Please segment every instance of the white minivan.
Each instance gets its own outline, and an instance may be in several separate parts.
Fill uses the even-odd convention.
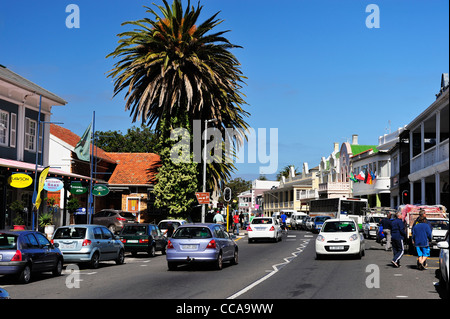
[[[302,212],[294,212],[291,217],[290,221],[290,225],[292,229],[301,229],[301,225],[304,220],[308,215],[306,213]]]

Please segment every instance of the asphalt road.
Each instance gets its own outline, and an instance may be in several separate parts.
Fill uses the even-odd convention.
[[[0,286],[8,291],[12,299],[164,299],[179,302],[187,300],[258,300],[287,300],[290,304],[292,299],[402,299],[406,298],[421,299],[435,299],[448,298],[447,294],[439,289],[435,272],[438,266],[438,257],[432,257],[429,261],[429,269],[422,271],[416,269],[416,257],[405,255],[402,260],[402,268],[393,268],[390,263],[392,255],[373,240],[367,240],[365,255],[362,259],[344,258],[329,258],[322,260],[315,260],[314,242],[316,235],[303,231],[289,231],[279,243],[261,242],[249,244],[245,236],[236,239],[240,248],[239,264],[233,266],[226,264],[220,272],[207,267],[191,265],[183,266],[174,271],[167,271],[166,258],[158,253],[156,257],[150,258],[143,254],[136,257],[127,256],[124,265],[117,265],[113,262],[105,262],[96,270],[83,268],[78,272],[72,272],[67,264],[61,277],[53,277],[49,274],[36,275],[28,285],[17,285],[11,279],[0,276]]]

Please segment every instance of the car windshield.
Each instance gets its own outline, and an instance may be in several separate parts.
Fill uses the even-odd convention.
[[[84,227],[69,227],[65,228],[61,228],[57,229],[53,238],[54,239],[84,239],[86,235],[86,230],[88,229]]]
[[[169,222],[162,222],[159,224],[159,228],[162,229],[168,229]],[[172,225],[175,229],[176,228],[179,226],[179,222],[173,221],[171,221]]]
[[[381,221],[384,217],[371,217],[370,222],[373,223],[380,223]]]
[[[177,239],[189,238],[190,239],[197,239],[212,238],[212,237],[211,233],[208,227],[182,227],[177,229],[175,233],[173,234],[172,238]]]
[[[260,218],[256,219],[257,218],[253,219],[251,224],[272,224],[273,220],[270,218]]]
[[[17,245],[17,236],[16,236],[12,234],[6,234],[0,233],[0,250],[7,250],[16,249]]]
[[[330,222],[327,222],[323,228],[322,227],[322,232],[352,232],[356,231],[356,228],[354,222],[350,221],[334,221]]]
[[[122,231],[121,234],[124,235],[143,235],[147,233],[147,226],[138,225],[136,226],[125,226]]]
[[[449,229],[449,225],[448,221],[444,220],[429,220],[433,230],[447,230]]]

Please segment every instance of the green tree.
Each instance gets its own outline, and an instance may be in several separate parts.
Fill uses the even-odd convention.
[[[105,132],[101,131],[96,132],[97,138],[96,145],[107,152],[130,152],[139,153],[156,152],[155,147],[156,149],[157,137],[152,129],[143,125],[139,127],[134,126],[128,129],[125,135],[120,132],[122,131],[112,131],[110,130]]]
[[[230,43],[223,35],[229,31],[210,32],[223,21],[217,18],[218,12],[201,23],[197,22],[203,7],[198,4],[196,8],[188,3],[184,10],[181,0],[174,0],[171,6],[164,0],[164,6],[156,6],[161,11],[160,15],[149,7],[145,7],[153,17],[122,23],[136,27],[133,31],[119,33],[120,38],[118,47],[106,57],[120,58],[108,75],[114,79],[114,96],[125,90],[125,109],[130,111],[133,121],[139,120],[144,124],[155,128],[155,132],[159,135],[164,131],[163,121],[183,114],[187,114],[190,124],[195,119],[205,120],[210,119],[218,119],[214,126],[222,132],[222,142],[226,139],[227,128],[232,128],[238,133],[233,149],[241,145],[246,137],[245,132],[248,126],[244,119],[250,115],[243,108],[245,102],[240,91],[244,78],[238,61],[229,49],[240,47]],[[217,188],[220,184],[229,179],[236,166],[231,163],[222,161],[208,164],[208,184],[210,188]],[[197,176],[201,179],[201,168]]]
[[[290,174],[291,166],[293,166],[293,165],[288,165],[286,166],[278,172],[277,177],[276,175],[277,181],[281,181],[282,177],[283,176],[287,178],[288,178]],[[295,166],[294,166],[294,170],[296,175],[299,174],[298,168],[295,168]]]

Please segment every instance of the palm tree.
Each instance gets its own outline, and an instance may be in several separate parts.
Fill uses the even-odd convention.
[[[291,167],[295,168],[294,169],[295,175],[298,175],[299,173],[298,168],[292,165],[288,165],[286,166],[278,172],[277,177],[276,175],[277,181],[281,181],[282,177],[283,176],[287,178],[289,177],[291,171]]]
[[[241,107],[246,104],[240,91],[245,78],[240,69],[240,64],[229,49],[241,47],[231,44],[223,35],[229,31],[209,33],[224,20],[215,19],[219,12],[199,24],[198,19],[203,7],[198,4],[196,8],[190,6],[190,1],[184,11],[180,0],[174,0],[172,7],[164,0],[164,6],[156,6],[161,11],[160,15],[148,7],[146,12],[153,15],[154,19],[145,18],[137,21],[126,22],[122,25],[132,25],[139,28],[119,34],[119,46],[106,57],[121,58],[107,76],[114,79],[114,97],[121,91],[126,91],[125,98],[126,102],[125,109],[130,111],[134,123],[137,119],[150,126],[155,126],[155,133],[162,133],[161,120],[189,115],[190,120],[199,119],[218,119],[214,126],[221,130],[224,139],[227,128],[233,128],[238,134],[235,147],[239,147],[246,137],[245,130],[249,127],[244,118],[251,115]],[[213,180],[209,180],[209,186],[217,185],[223,180],[227,180],[235,168],[232,163],[214,163],[208,166],[208,176],[212,176]]]

